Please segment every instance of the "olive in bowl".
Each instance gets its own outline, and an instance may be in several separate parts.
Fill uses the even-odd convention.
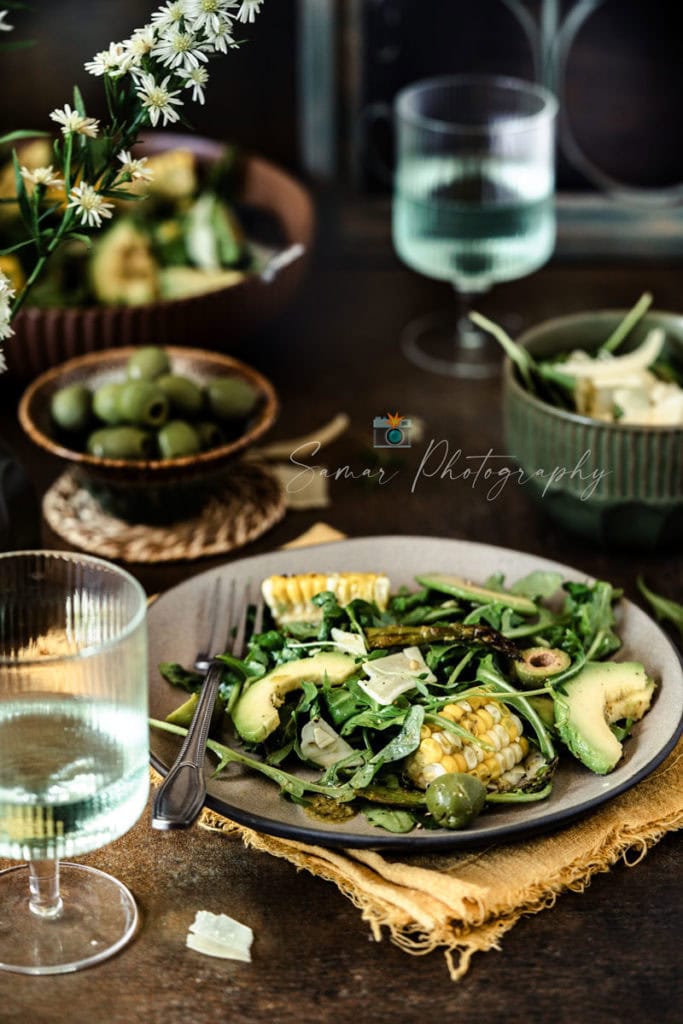
[[[106,350],[77,357],[43,373],[30,384],[21,398],[18,415],[23,429],[36,444],[74,468],[80,483],[91,491],[107,511],[131,522],[163,523],[176,521],[195,513],[211,493],[226,484],[233,462],[266,433],[277,416],[278,402],[272,384],[254,368],[225,354],[202,350],[169,346],[163,350],[167,363],[159,362],[151,373],[131,378],[131,362],[145,350],[131,347]],[[207,388],[217,379],[238,380],[251,394],[250,410],[243,415],[220,419],[212,413]],[[167,385],[168,376],[188,381],[187,386]],[[92,398],[86,410],[88,392]]]

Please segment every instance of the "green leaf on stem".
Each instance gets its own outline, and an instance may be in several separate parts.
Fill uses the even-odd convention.
[[[35,244],[35,240],[31,238],[5,248],[0,248],[0,257],[8,256],[24,248]]]
[[[93,244],[92,239],[88,236],[84,234],[77,232],[71,232],[64,238],[71,240],[79,241],[85,244],[88,248],[92,248]]]
[[[468,317],[479,327],[489,333],[495,338],[518,369],[524,383],[530,392],[535,393],[536,389],[533,376],[536,369],[534,360],[527,350],[518,344],[497,324],[473,310]]]
[[[75,108],[81,116],[86,116],[86,111],[84,101],[79,87],[75,85],[73,92],[74,104]]]
[[[649,308],[652,304],[653,298],[652,294],[645,292],[640,298],[633,308],[630,310],[608,338],[598,350],[601,354],[614,352]]]
[[[16,193],[16,197],[22,219],[30,232],[33,240],[34,234],[34,220],[33,213],[23,178],[16,149],[12,151],[12,159],[14,170]]]
[[[25,139],[30,139],[42,137],[48,137],[50,133],[36,130],[17,130],[8,133],[0,137],[0,145],[7,144]]]
[[[677,631],[681,640],[683,640],[683,604],[663,596],[648,588],[642,576],[638,575],[636,583],[644,598],[648,601],[658,620],[669,622]]]

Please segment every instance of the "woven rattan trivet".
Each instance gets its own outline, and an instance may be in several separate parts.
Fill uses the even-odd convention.
[[[50,487],[43,500],[43,514],[51,529],[70,544],[90,553],[117,560],[148,563],[189,560],[232,551],[259,537],[283,517],[285,510],[285,498],[282,486],[268,470],[252,461],[236,465],[224,489],[211,497],[196,516],[165,526],[149,525],[125,522],[106,513],[91,494],[80,485],[72,470],[68,470]]]

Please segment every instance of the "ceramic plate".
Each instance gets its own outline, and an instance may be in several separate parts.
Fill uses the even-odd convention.
[[[677,653],[663,631],[641,610],[630,602],[622,602],[618,612],[618,627],[623,643],[616,660],[641,660],[658,683],[654,704],[625,746],[625,758],[609,776],[595,776],[567,754],[556,773],[554,790],[549,800],[525,805],[498,806],[486,811],[466,831],[418,831],[404,835],[391,834],[369,825],[361,814],[340,826],[311,818],[304,809],[280,797],[276,786],[265,778],[235,765],[208,784],[207,805],[233,820],[262,832],[324,846],[414,850],[449,849],[504,841],[554,828],[595,808],[644,779],[665,757],[680,735],[683,716],[683,672]],[[395,589],[402,584],[414,585],[414,575],[430,571],[453,572],[481,582],[494,572],[503,572],[509,583],[535,569],[555,569],[568,579],[584,582],[588,577],[568,567],[525,553],[463,541],[424,537],[390,536],[355,539],[298,550],[282,551],[235,561],[194,577],[162,595],[150,608],[150,714],[160,720],[181,703],[184,695],[161,679],[157,666],[161,661],[176,661],[190,666],[206,627],[206,619],[217,577],[257,581],[270,574],[312,571],[386,571]],[[174,760],[180,740],[155,728],[151,732],[152,763],[163,775]],[[212,769],[207,759],[207,775]]]

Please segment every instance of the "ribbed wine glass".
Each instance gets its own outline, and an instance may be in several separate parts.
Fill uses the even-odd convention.
[[[555,97],[540,85],[511,78],[486,75],[457,75],[424,80],[402,90],[394,102],[397,152],[393,194],[393,236],[396,252],[407,265],[428,277],[452,283],[460,303],[459,315],[429,314],[406,327],[401,344],[405,355],[420,367],[441,374],[474,378],[494,375],[501,368],[500,350],[473,327],[467,315],[473,300],[497,283],[526,276],[546,263],[555,244],[554,184],[554,126],[557,109]]]
[[[62,863],[63,857],[76,857],[104,846],[130,829],[145,808],[149,784],[148,767],[146,598],[142,587],[125,571],[100,559],[73,553],[37,551],[0,554],[0,856],[29,862],[0,871],[0,969],[31,974],[53,974],[77,970],[102,960],[119,950],[135,933],[138,914],[132,894],[117,879],[84,864]]]

